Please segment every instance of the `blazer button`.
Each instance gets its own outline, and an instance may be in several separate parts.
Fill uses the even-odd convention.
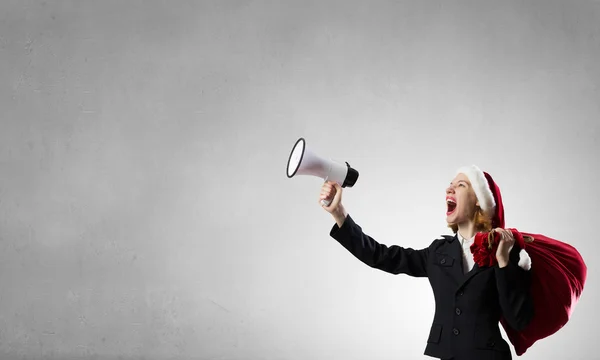
[[[455,328],[453,330],[454,335],[458,335],[459,334],[459,330]]]
[[[457,315],[460,315],[461,314],[461,310],[458,308],[457,307],[455,311]]]
[[[463,296],[464,294],[465,293],[461,290],[458,294],[459,296]]]
[[[441,259],[440,263],[443,264],[447,263],[446,262],[446,259],[444,258],[442,259]]]
[[[490,341],[487,343],[488,347],[494,347],[495,343],[494,341]]]

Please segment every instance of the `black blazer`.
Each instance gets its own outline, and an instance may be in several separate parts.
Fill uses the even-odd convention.
[[[395,245],[387,246],[378,242],[364,232],[348,214],[341,228],[334,224],[329,234],[358,259],[370,267],[394,274],[404,274],[415,277],[427,277],[432,287],[435,299],[435,313],[424,353],[426,355],[443,359],[452,357],[457,360],[508,360],[512,358],[508,343],[502,338],[499,327],[499,320],[502,315],[514,330],[523,329],[530,321],[533,315],[533,305],[529,290],[530,272],[518,267],[519,249],[516,243],[511,251],[509,264],[505,267],[479,267],[476,263],[470,272],[464,274],[462,268],[462,248],[456,236],[444,236],[433,241],[429,247],[416,250]]]

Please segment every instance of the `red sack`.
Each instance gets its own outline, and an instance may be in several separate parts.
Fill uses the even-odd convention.
[[[518,356],[522,354],[537,341],[555,333],[568,322],[581,295],[585,284],[587,273],[587,268],[581,255],[573,246],[540,234],[535,234],[520,232],[514,229],[510,229],[514,235],[522,256],[519,265],[524,266],[530,265],[531,277],[531,294],[535,311],[533,319],[527,327],[521,331],[517,331],[511,328],[503,317],[500,321]],[[495,233],[498,237],[493,239],[489,237],[490,233],[481,233],[476,235],[475,243],[472,250],[480,251],[479,255],[474,252],[474,256],[479,257],[479,261],[483,263],[494,262],[499,235]],[[482,246],[486,239],[490,246]],[[489,249],[484,253],[483,248]]]

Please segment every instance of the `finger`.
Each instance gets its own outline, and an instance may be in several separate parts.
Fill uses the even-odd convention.
[[[512,238],[511,234],[507,233],[508,232],[503,232],[502,237],[502,242],[503,242],[508,246],[512,246],[510,245],[514,244],[514,238]]]
[[[497,232],[500,236],[499,237],[499,243],[503,243],[505,240],[503,233],[500,231],[496,231],[496,234]]]
[[[500,228],[495,228],[494,230],[493,228],[491,232],[500,235],[499,237],[499,241],[503,240],[502,239],[502,229]],[[494,237],[495,239],[495,236]]]
[[[334,194],[334,198],[339,198],[341,196],[342,192],[341,190],[342,190],[338,183],[335,184]]]
[[[331,200],[332,198],[331,196],[327,195],[322,195],[318,198],[321,200]]]
[[[502,229],[498,229],[498,231],[497,231],[500,235],[500,240],[501,242],[505,242],[507,241],[507,237],[505,231]]]
[[[326,190],[328,191],[323,191],[320,196],[323,198],[326,198],[332,200],[330,199],[335,198],[335,195],[333,191]]]
[[[508,230],[504,229],[503,230],[503,234],[507,241],[513,241],[514,239],[512,232]]]

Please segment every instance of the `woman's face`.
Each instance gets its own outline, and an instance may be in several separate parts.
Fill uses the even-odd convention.
[[[450,224],[454,224],[461,225],[473,220],[475,209],[475,205],[478,204],[476,196],[466,175],[459,173],[452,181],[450,185],[446,190],[447,216],[446,220]]]

